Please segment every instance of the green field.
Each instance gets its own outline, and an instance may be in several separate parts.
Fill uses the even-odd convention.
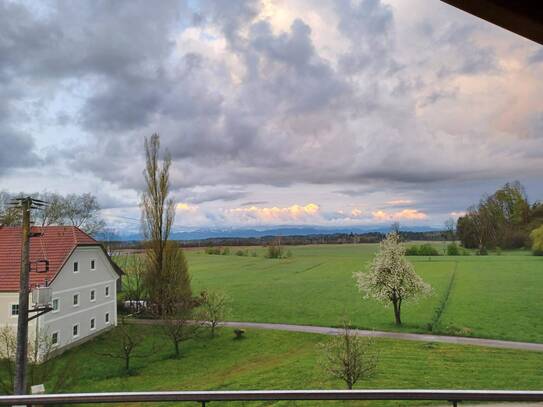
[[[116,348],[111,333],[104,334],[89,343],[63,354],[60,359],[74,358],[72,365],[75,369],[71,372],[77,384],[65,390],[78,392],[101,391],[196,390],[305,389],[331,389],[344,388],[343,383],[327,376],[320,367],[318,344],[329,338],[322,335],[253,330],[248,330],[244,339],[235,341],[231,329],[224,328],[218,337],[211,339],[205,331],[202,337],[182,343],[182,358],[173,360],[171,346],[160,334],[160,327],[140,327],[146,338],[142,348],[147,357],[134,359],[134,375],[127,376],[122,369],[123,361],[99,356]],[[374,377],[355,386],[357,388],[442,388],[465,389],[539,389],[543,380],[543,353],[405,341],[377,340],[376,345],[379,355],[378,367]],[[323,402],[322,406],[337,405],[365,405],[370,403],[339,403]],[[395,401],[377,405],[399,405]],[[256,403],[251,405],[268,405]]]
[[[354,245],[327,245],[291,247],[293,257],[285,259],[268,259],[263,257],[263,249],[259,248],[259,257],[209,255],[200,250],[186,250],[195,294],[204,288],[224,290],[232,299],[232,311],[229,319],[239,321],[288,323],[336,326],[345,317],[359,328],[428,332],[432,323],[433,332],[437,333],[538,342],[543,342],[543,258],[532,256],[527,252],[506,252],[499,256],[410,257],[417,271],[435,289],[432,296],[417,303],[405,305],[403,311],[404,326],[399,329],[393,324],[392,310],[372,300],[363,300],[356,288],[352,273],[364,269],[378,246],[370,244]],[[436,308],[448,298],[442,315],[436,319]],[[454,272],[454,281],[447,297],[447,290]]]

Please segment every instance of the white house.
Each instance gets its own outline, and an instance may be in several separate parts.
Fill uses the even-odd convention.
[[[40,273],[30,271],[30,288],[47,286],[51,288],[53,310],[33,320],[29,325],[29,335],[48,335],[54,348],[58,350],[73,346],[89,339],[109,329],[117,324],[116,299],[118,285],[122,271],[111,259],[99,243],[76,227],[49,226],[45,227],[32,227],[30,250],[31,269],[38,267],[44,270],[45,264],[38,261],[48,260],[48,271]],[[21,255],[21,227],[0,227],[0,326],[10,325],[16,329],[18,314],[18,296]],[[30,299],[30,308],[34,307]]]

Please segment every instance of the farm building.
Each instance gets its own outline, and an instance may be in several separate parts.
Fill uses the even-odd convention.
[[[48,337],[55,352],[85,341],[109,329],[117,324],[116,299],[118,285],[122,271],[111,259],[101,245],[95,240],[76,227],[55,226],[31,227],[30,252],[31,271],[30,276],[30,290],[40,287],[50,287],[49,306],[53,309],[29,322],[29,335],[33,337]],[[18,314],[18,296],[21,259],[22,232],[20,227],[0,227],[0,326],[11,326],[16,330]],[[35,299],[30,298],[30,311],[35,305]],[[29,316],[36,315],[31,312]]]

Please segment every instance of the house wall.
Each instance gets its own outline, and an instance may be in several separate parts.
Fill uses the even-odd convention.
[[[17,328],[18,318],[11,315],[11,304],[18,304],[19,300],[19,292],[0,292],[0,328],[7,326],[11,327],[15,333]],[[36,332],[36,321],[34,320],[29,322],[29,337],[33,338]],[[29,297],[30,305],[31,303],[31,294]]]
[[[40,317],[38,323],[41,334],[51,337],[54,332],[58,333],[58,349],[76,344],[92,337],[99,333],[108,329],[117,324],[116,306],[116,281],[118,277],[102,250],[97,247],[77,247],[62,268],[50,285],[53,293],[52,298],[58,300],[59,309],[48,313]],[[73,298],[75,294],[79,295],[79,305],[74,305]],[[78,336],[73,335],[73,325],[78,325]],[[91,260],[95,260],[95,271],[90,268]],[[78,272],[74,272],[74,262],[78,262]],[[91,290],[95,291],[95,300],[91,301]],[[91,330],[91,319],[95,319],[95,328]],[[106,287],[109,287],[109,296],[106,296]],[[109,322],[106,322],[106,314],[109,314]]]

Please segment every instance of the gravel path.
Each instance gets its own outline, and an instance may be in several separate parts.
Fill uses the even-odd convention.
[[[354,329],[357,335],[363,336],[416,341],[446,343],[462,345],[469,345],[509,349],[543,352],[543,343],[520,342],[468,337],[464,337],[424,334],[405,333]],[[242,322],[223,322],[221,326],[232,327],[262,329],[274,330],[331,335],[336,335],[341,333],[341,329],[337,328],[318,326],[268,323]],[[147,319],[128,319],[130,323],[149,325],[157,324],[162,321]]]

